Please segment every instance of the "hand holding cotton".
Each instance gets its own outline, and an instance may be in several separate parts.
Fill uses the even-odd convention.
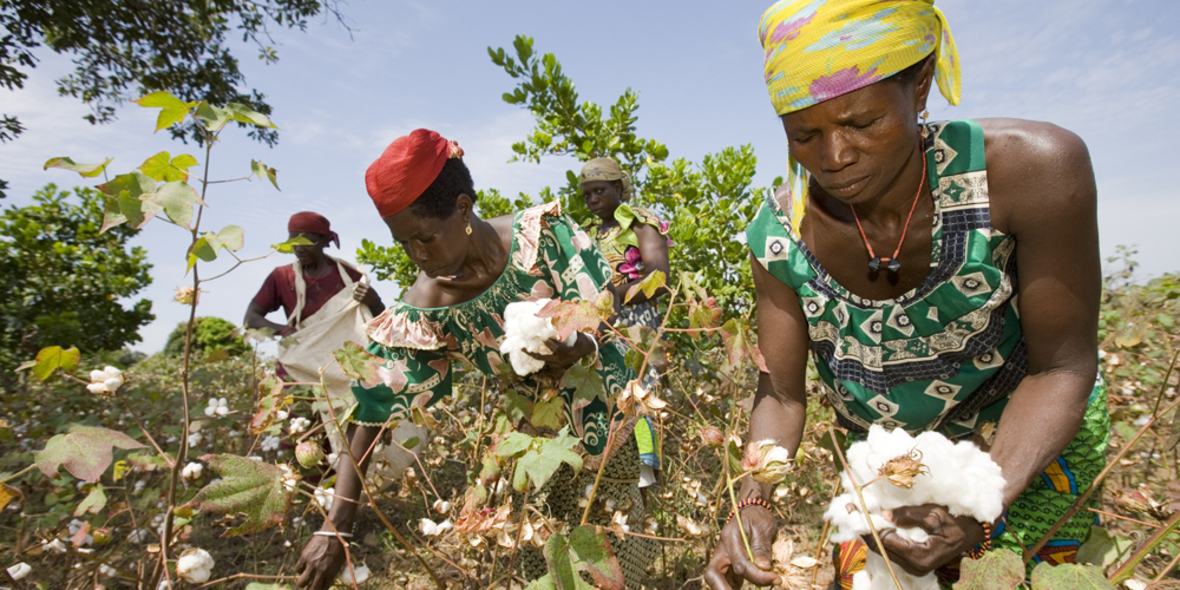
[[[537,317],[536,313],[551,300],[542,298],[535,301],[512,302],[504,310],[504,323],[505,337],[500,346],[500,353],[507,357],[515,373],[521,376],[527,376],[544,368],[545,362],[532,356],[528,353],[548,355],[553,353],[546,342],[559,336],[550,318]],[[576,342],[578,332],[571,332],[564,341],[564,345],[571,346]]]

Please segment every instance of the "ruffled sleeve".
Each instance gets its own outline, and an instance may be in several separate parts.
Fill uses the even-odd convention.
[[[446,346],[442,325],[426,317],[418,310],[404,305],[398,302],[366,324],[366,331],[370,339],[387,347],[396,347],[420,350],[435,350]]]
[[[626,203],[622,203],[616,208],[614,216],[621,229],[620,233],[615,239],[621,243],[638,248],[638,237],[634,230],[635,223],[652,226],[663,236],[667,237],[670,228],[670,224],[648,209],[641,207],[633,207]]]
[[[370,384],[354,380],[352,390],[358,405],[350,417],[353,422],[373,426],[385,424],[393,415],[404,415],[413,406],[430,407],[452,391],[452,375],[446,349],[424,350],[386,346],[378,342],[372,342],[366,350],[386,361],[377,371],[378,382]]]

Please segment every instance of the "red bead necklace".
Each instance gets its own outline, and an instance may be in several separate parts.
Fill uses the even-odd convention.
[[[868,264],[870,271],[879,272],[882,263],[886,263],[888,271],[895,274],[899,272],[901,264],[898,258],[904,242],[908,228],[925,184],[926,176],[926,163],[925,154],[922,153],[923,168],[919,186],[897,246],[892,257],[881,257],[875,255],[874,250],[865,233],[855,209],[851,204],[849,205],[867,250],[870,260]]]

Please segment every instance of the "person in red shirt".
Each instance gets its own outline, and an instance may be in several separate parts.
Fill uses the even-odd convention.
[[[339,236],[330,229],[330,223],[324,216],[311,212],[301,212],[291,216],[288,226],[290,240],[301,236],[313,243],[309,245],[294,246],[294,252],[302,271],[305,293],[303,307],[299,307],[294,264],[284,265],[273,270],[249,305],[245,317],[245,326],[256,329],[267,327],[284,336],[293,334],[300,323],[316,313],[324,304],[344,288],[344,281],[335,262],[323,252],[330,242],[339,247]],[[374,316],[379,315],[385,308],[378,294],[365,283],[359,282],[362,274],[359,270],[342,264],[354,286],[353,298],[367,306]],[[282,324],[265,319],[267,314],[276,311],[281,307],[288,318],[287,324]],[[293,321],[292,316],[299,316]]]

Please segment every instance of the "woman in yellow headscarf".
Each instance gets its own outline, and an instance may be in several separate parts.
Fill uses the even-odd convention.
[[[893,562],[914,575],[937,571],[943,584],[955,579],[960,556],[1000,547],[1026,553],[1032,562],[1070,562],[1093,521],[1083,510],[1050,535],[1050,530],[1102,469],[1109,428],[1097,359],[1097,317],[1101,290],[1094,178],[1086,146],[1076,135],[1047,123],[1001,119],[920,123],[933,84],[951,104],[959,103],[959,59],[946,20],[931,0],[782,0],[765,12],[760,27],[769,95],[786,132],[790,156],[786,182],[767,200],[747,231],[757,295],[759,343],[769,371],[761,376],[750,420],[749,442],[773,439],[793,454],[801,441],[806,413],[805,368],[809,349],[839,421],[855,438],[873,425],[977,440],[1003,470],[1003,516],[991,522],[979,522],[932,504],[897,508],[889,516],[898,527],[922,527],[930,538],[911,542],[889,529],[880,539]],[[771,510],[772,487],[747,479],[740,488],[741,515],[755,558],[748,560],[736,518],[726,526],[705,577],[714,589],[775,582],[769,554],[776,527]],[[849,542],[837,549],[837,585],[847,589],[864,558],[864,544]]]

